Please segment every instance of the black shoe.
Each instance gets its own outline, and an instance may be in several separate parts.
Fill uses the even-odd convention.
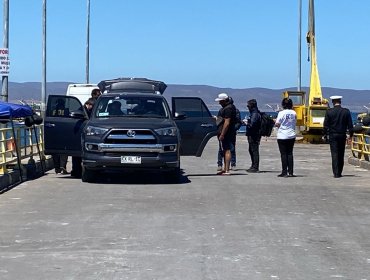
[[[61,173],[64,175],[66,175],[70,173],[65,169],[67,168],[61,168]]]
[[[58,174],[62,172],[62,169],[60,168],[55,168],[55,173]]]
[[[296,177],[296,175],[290,174],[288,174],[288,177]]]
[[[285,177],[283,178],[288,177],[288,175],[284,173],[280,173],[282,174],[277,175],[277,177]]]
[[[341,175],[334,175],[334,178],[341,178],[343,176]]]
[[[257,173],[260,171],[258,169],[254,168],[249,168],[247,171],[247,172],[252,173]]]

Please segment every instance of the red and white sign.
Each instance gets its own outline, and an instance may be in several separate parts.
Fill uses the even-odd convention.
[[[9,74],[10,63],[9,56],[9,52],[7,48],[0,48],[0,75],[3,76],[8,76]]]

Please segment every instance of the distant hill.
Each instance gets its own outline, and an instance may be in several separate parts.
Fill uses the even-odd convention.
[[[286,90],[295,90],[295,88],[276,89],[260,88],[247,88],[243,89],[223,88],[216,87],[205,85],[185,85],[169,84],[164,94],[169,101],[172,96],[197,96],[202,98],[211,110],[216,110],[219,106],[214,100],[220,92],[225,92],[232,96],[238,108],[245,111],[247,100],[254,98],[257,99],[259,106],[261,110],[269,110],[265,104],[269,104],[273,106],[280,103],[282,93]],[[323,87],[322,89],[324,97],[327,98],[332,95],[342,95],[344,98],[343,104],[347,107],[356,112],[364,111],[364,105],[369,107],[370,99],[370,90],[358,90]],[[17,102],[17,100],[32,100],[37,101],[41,99],[41,82],[29,82],[21,83],[9,82],[9,102]],[[74,82],[48,82],[46,89],[47,95],[52,94],[65,94],[68,84]],[[307,92],[308,88],[302,88]]]

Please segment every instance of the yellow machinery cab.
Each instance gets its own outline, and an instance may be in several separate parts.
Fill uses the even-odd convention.
[[[306,122],[306,100],[306,92],[302,91],[285,91],[283,94],[283,98],[289,98],[292,100],[293,104],[293,110],[296,112],[297,116],[297,121],[296,125],[299,127],[305,126]]]
[[[323,125],[325,117],[326,112],[328,108],[328,100],[321,97],[312,97],[307,100],[306,96],[306,92],[302,91],[285,91],[283,94],[283,98],[290,98],[293,102],[293,109],[297,115],[297,128],[302,134],[304,142],[314,143],[318,143],[322,142],[323,130]]]

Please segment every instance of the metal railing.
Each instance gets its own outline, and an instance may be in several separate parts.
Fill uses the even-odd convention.
[[[18,168],[22,168],[21,161],[25,159],[31,159],[35,156],[41,157],[39,158],[44,160],[44,150],[43,135],[44,129],[43,125],[35,125],[31,127],[27,127],[22,124],[14,124],[14,131],[12,127],[0,128],[0,176],[9,172],[9,166],[17,166]]]
[[[353,156],[361,160],[369,161],[370,153],[370,135],[369,135],[362,133],[355,133],[352,138],[351,149]],[[365,127],[364,125],[364,131],[369,131],[370,127]]]

